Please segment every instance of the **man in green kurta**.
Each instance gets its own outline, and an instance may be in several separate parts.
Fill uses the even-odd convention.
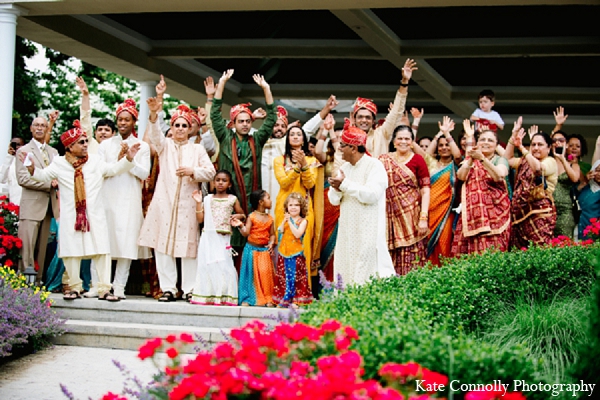
[[[250,211],[249,198],[252,191],[261,189],[261,176],[260,172],[263,147],[272,134],[273,127],[277,119],[276,108],[269,85],[261,75],[254,75],[253,79],[263,90],[265,95],[267,116],[262,126],[253,135],[249,135],[255,117],[248,108],[248,104],[239,104],[233,107],[230,112],[230,122],[226,125],[221,113],[223,92],[226,83],[235,72],[231,69],[224,72],[216,89],[207,87],[207,95],[208,99],[214,90],[213,104],[210,111],[210,116],[214,132],[219,142],[220,150],[218,163],[219,169],[230,171],[233,177],[233,184],[237,195],[247,215]],[[231,245],[237,248],[243,247],[245,240],[235,229],[231,239]]]

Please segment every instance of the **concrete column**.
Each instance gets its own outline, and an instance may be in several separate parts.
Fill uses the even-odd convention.
[[[17,17],[26,14],[26,10],[11,4],[0,4],[0,82],[2,82],[2,90],[0,94],[0,154],[5,154],[11,138],[14,86],[14,73],[15,55],[16,33]]]
[[[140,86],[140,99],[139,108],[138,131],[138,137],[142,140],[148,121],[149,115],[149,111],[148,106],[146,102],[148,98],[156,96],[155,88],[158,82],[159,81],[143,81],[139,82]]]

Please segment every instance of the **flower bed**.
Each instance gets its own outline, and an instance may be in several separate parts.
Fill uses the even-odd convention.
[[[10,356],[14,346],[21,346],[30,343],[36,350],[46,345],[49,338],[64,333],[64,321],[59,318],[51,307],[51,302],[48,298],[49,292],[27,285],[25,276],[16,274],[10,267],[0,267],[0,357]]]
[[[20,258],[20,250],[22,246],[22,240],[17,236],[18,228],[18,217],[19,207],[12,203],[8,202],[6,196],[0,196],[0,265],[16,268],[17,265]]]

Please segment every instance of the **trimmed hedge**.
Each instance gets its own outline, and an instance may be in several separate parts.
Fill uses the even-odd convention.
[[[533,248],[526,251],[492,252],[449,260],[443,267],[431,269],[425,268],[414,271],[405,276],[377,280],[358,287],[350,287],[332,298],[311,305],[299,318],[303,323],[318,324],[329,318],[334,318],[357,329],[361,337],[354,347],[364,356],[366,377],[376,377],[377,370],[385,362],[405,362],[413,360],[428,368],[448,375],[450,380],[457,379],[465,383],[490,383],[500,378],[504,384],[517,379],[537,383],[541,378],[541,361],[531,359],[525,346],[506,349],[479,340],[476,334],[508,304],[514,304],[519,298],[542,302],[563,295],[570,298],[588,295],[595,278],[594,270],[588,260],[597,247],[565,247],[561,248]],[[544,393],[529,393],[528,399],[544,398]]]

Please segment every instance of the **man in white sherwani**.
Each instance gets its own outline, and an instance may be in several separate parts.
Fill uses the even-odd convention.
[[[79,299],[82,286],[80,275],[80,261],[85,258],[91,258],[97,270],[99,300],[119,301],[118,297],[111,295],[110,275],[111,271],[109,232],[105,216],[102,192],[104,178],[126,172],[134,167],[134,158],[140,147],[139,143],[132,145],[122,159],[116,163],[108,164],[96,155],[88,155],[88,140],[83,131],[79,126],[79,121],[75,121],[74,128],[66,132],[60,138],[66,150],[65,156],[55,157],[52,163],[46,168],[37,168],[29,161],[30,155],[21,154],[21,159],[34,180],[42,182],[58,181],[60,200],[61,221],[59,229],[59,255],[63,260],[69,279],[70,291],[63,296],[65,300]]]
[[[138,112],[133,102],[126,102],[118,106],[116,114],[118,134],[104,141],[99,145],[98,154],[102,160],[108,163],[115,163],[124,156],[127,149],[136,143],[140,143],[140,148],[133,161],[135,166],[126,173],[106,178],[102,191],[107,224],[109,229],[110,254],[112,259],[117,261],[114,279],[112,285],[115,296],[124,299],[125,295],[124,291],[128,278],[132,260],[151,257],[149,249],[138,246],[137,242],[144,218],[142,208],[142,181],[146,179],[150,172],[150,149],[148,145],[133,135],[134,127],[138,117]],[[91,287],[90,292],[95,291],[95,287]]]
[[[388,185],[387,173],[380,161],[366,154],[367,135],[358,127],[345,127],[341,137],[340,148],[344,161],[337,176],[328,179],[332,189],[327,194],[332,205],[340,205],[340,216],[334,260],[334,276],[340,275],[344,284],[363,284],[372,277],[384,277],[396,275],[387,247],[386,236],[386,199],[385,192]]]
[[[275,176],[274,171],[274,159],[285,154],[285,148],[286,134],[288,126],[287,110],[281,106],[277,106],[277,119],[271,136],[265,144],[262,151],[261,170],[261,177],[262,189],[268,192],[272,199],[276,199],[280,189],[280,185]],[[273,205],[269,213],[274,216],[275,203],[273,201]]]

